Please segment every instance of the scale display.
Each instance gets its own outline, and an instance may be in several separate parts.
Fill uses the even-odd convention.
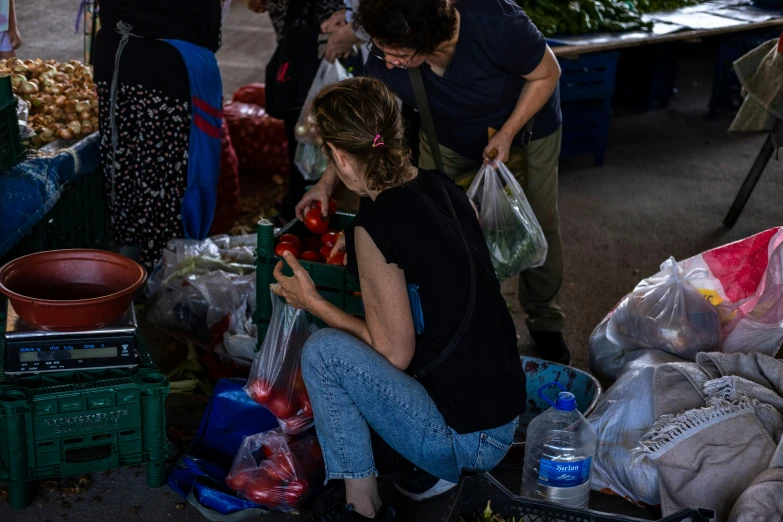
[[[41,373],[50,372],[112,368],[132,368],[138,366],[139,360],[136,348],[136,334],[137,324],[133,306],[114,324],[101,329],[84,332],[51,332],[34,329],[19,319],[9,304],[7,312],[6,330],[3,335],[5,344],[5,373],[10,374]]]

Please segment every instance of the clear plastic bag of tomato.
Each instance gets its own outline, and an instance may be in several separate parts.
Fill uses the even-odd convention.
[[[273,310],[268,330],[261,347],[253,363],[245,390],[252,399],[272,412],[278,419],[282,430],[288,434],[298,434],[314,425],[311,404],[302,378],[300,358],[302,349],[313,330],[309,324],[304,311],[295,309],[284,303],[275,295],[270,292]]]
[[[246,499],[278,511],[289,512],[296,512],[323,482],[325,477],[324,462],[320,446],[316,437],[312,435],[291,441],[278,429],[245,438],[235,458],[231,469],[226,479],[226,484]]]
[[[535,215],[520,185],[506,166],[500,162],[494,162],[481,168],[468,190],[467,194],[478,210],[480,225],[483,230],[495,272],[501,282],[514,276],[527,269],[543,266],[546,259],[548,247],[546,239]]]

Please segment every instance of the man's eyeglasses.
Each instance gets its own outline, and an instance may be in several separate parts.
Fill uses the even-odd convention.
[[[396,68],[405,70],[408,69],[410,64],[415,58],[418,54],[418,50],[416,50],[408,61],[403,65],[400,64],[398,59],[393,61],[389,60],[384,52],[379,48],[375,44],[371,38],[366,47],[370,54],[375,57]]]

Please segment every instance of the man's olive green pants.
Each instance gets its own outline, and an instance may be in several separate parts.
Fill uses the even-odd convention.
[[[548,245],[548,253],[545,263],[542,267],[526,270],[519,276],[519,300],[526,313],[526,321],[530,331],[551,332],[561,331],[564,320],[564,315],[559,305],[558,295],[563,282],[563,263],[557,202],[558,188],[558,166],[561,144],[562,131],[560,129],[551,136],[533,141],[527,146],[513,146],[506,164],[518,179],[545,235]],[[466,189],[481,166],[481,160],[469,159],[441,145],[440,148],[446,174]],[[435,163],[426,137],[422,131],[420,135],[420,152],[419,167],[425,169],[435,169]]]

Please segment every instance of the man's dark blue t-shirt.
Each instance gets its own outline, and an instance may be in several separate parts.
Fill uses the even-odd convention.
[[[420,66],[439,141],[443,145],[463,156],[480,160],[488,141],[488,128],[500,129],[510,116],[515,108],[526,79],[521,77],[530,74],[542,61],[547,45],[544,37],[520,8],[510,0],[459,0],[456,5],[461,17],[461,27],[453,59],[442,78],[435,74],[427,63]],[[367,64],[367,74],[381,79],[407,104],[416,107],[415,98],[408,71],[399,69],[389,70],[383,62],[371,56]],[[557,130],[561,121],[559,87],[533,119],[533,140],[547,137]],[[521,133],[515,138],[514,143],[521,143]]]

